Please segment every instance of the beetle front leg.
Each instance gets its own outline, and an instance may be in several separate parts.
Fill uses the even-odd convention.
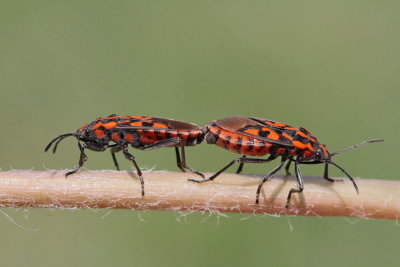
[[[186,165],[186,159],[185,154],[184,145],[181,144],[181,155],[180,155],[178,147],[175,147],[177,164],[178,168],[183,172],[189,171],[200,176],[204,179],[205,178],[204,174],[195,170],[191,168]]]
[[[121,152],[121,147],[120,147],[116,144],[109,146],[110,148],[111,155],[116,169],[118,170],[116,171],[120,171],[120,168],[116,158],[115,153],[119,152],[120,150]]]
[[[80,157],[79,161],[78,166],[77,166],[71,171],[66,173],[66,178],[70,175],[71,175],[77,172],[83,165],[87,160],[87,156],[84,152],[85,147],[86,149],[86,144],[80,145],[80,143],[78,143],[78,146],[80,150]]]
[[[337,179],[329,178],[328,171],[328,165],[329,164],[325,163],[324,171],[324,175],[323,178],[328,181],[331,182],[339,182],[344,180],[342,179]]]

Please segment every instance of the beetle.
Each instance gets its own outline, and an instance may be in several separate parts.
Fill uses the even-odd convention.
[[[163,118],[147,116],[119,116],[114,113],[106,117],[101,117],[92,122],[86,124],[81,127],[74,133],[68,133],[60,135],[52,140],[45,148],[46,153],[54,143],[53,153],[55,153],[60,142],[65,138],[69,136],[75,137],[78,141],[78,145],[80,152],[79,164],[72,170],[66,173],[66,177],[75,173],[81,168],[87,159],[85,149],[96,151],[104,151],[109,147],[116,170],[120,170],[119,166],[114,153],[121,151],[128,160],[132,162],[140,179],[142,196],[144,196],[144,182],[142,173],[132,154],[128,152],[128,146],[129,144],[134,148],[146,151],[166,147],[175,147],[176,158],[177,166],[182,172],[189,171],[198,175],[204,178],[203,174],[194,170],[186,165],[185,153],[184,146],[193,146],[202,142],[204,137],[204,132],[199,126],[181,121]],[[181,154],[179,151],[180,146]]]
[[[259,184],[256,193],[256,199],[255,203],[259,204],[259,197],[261,189],[265,182],[271,179],[284,165],[287,162],[285,169],[287,175],[290,175],[289,170],[290,164],[294,162],[295,175],[297,180],[298,188],[293,188],[289,191],[285,208],[289,207],[290,200],[293,193],[301,193],[304,188],[303,180],[299,166],[301,164],[325,164],[324,174],[323,178],[331,182],[338,181],[329,177],[328,172],[328,166],[332,165],[336,167],[346,175],[352,183],[357,193],[359,192],[357,184],[351,176],[341,167],[332,161],[332,157],[337,154],[371,143],[384,141],[383,139],[369,140],[347,148],[339,152],[329,153],[325,145],[321,144],[307,129],[301,127],[297,128],[281,123],[261,118],[237,116],[233,116],[222,119],[213,121],[205,126],[205,139],[207,144],[214,144],[235,153],[243,155],[233,160],[213,175],[206,179],[201,180],[191,179],[187,180],[198,183],[202,183],[214,180],[219,175],[235,163],[240,163],[236,173],[241,173],[244,163],[267,163],[281,156],[280,164],[269,173],[265,175]],[[269,154],[269,157],[265,159],[253,158],[247,158],[247,156],[263,156]]]

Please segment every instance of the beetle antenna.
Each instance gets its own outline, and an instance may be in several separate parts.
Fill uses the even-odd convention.
[[[55,153],[58,145],[63,139],[69,136],[73,136],[77,137],[78,136],[74,133],[66,133],[68,134],[63,134],[55,138],[46,146],[44,151],[47,152],[50,148],[54,142],[56,142],[55,144],[52,152]]]
[[[341,153],[357,148],[365,145],[371,143],[379,142],[383,142],[385,140],[383,139],[373,139],[375,140],[371,140],[365,141],[356,145],[351,146],[336,152],[331,153],[330,155],[331,157],[340,153]]]
[[[331,164],[335,166],[345,174],[350,180],[352,182],[355,189],[357,193],[358,194],[359,194],[359,190],[357,185],[353,178],[341,167],[335,163],[331,161],[326,163]]]

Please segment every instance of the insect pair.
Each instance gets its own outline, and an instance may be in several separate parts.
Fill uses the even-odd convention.
[[[128,145],[141,150],[151,150],[166,147],[175,147],[177,165],[183,172],[188,171],[200,176],[204,179],[187,179],[190,181],[200,183],[211,181],[235,163],[240,163],[236,174],[241,172],[245,163],[266,163],[280,157],[281,161],[277,167],[263,177],[256,191],[256,203],[259,203],[259,197],[261,189],[264,183],[269,180],[287,163],[285,169],[288,176],[290,166],[293,161],[298,188],[292,188],[287,197],[286,208],[288,208],[292,193],[301,193],[304,188],[303,179],[299,168],[299,164],[326,164],[323,178],[331,182],[337,181],[328,176],[328,166],[333,165],[343,172],[351,181],[358,194],[358,188],[353,178],[341,167],[330,159],[335,155],[370,143],[384,141],[380,139],[366,141],[334,153],[329,153],[324,145],[320,143],[306,128],[297,128],[284,124],[260,118],[233,116],[211,122],[203,128],[193,124],[175,120],[148,116],[118,116],[113,114],[103,118],[99,118],[92,122],[84,125],[75,132],[61,135],[52,140],[46,147],[47,152],[54,143],[53,153],[55,153],[58,145],[65,137],[72,136],[77,137],[80,153],[79,164],[71,171],[66,173],[66,176],[73,174],[79,170],[87,159],[85,149],[96,151],[103,151],[109,148],[116,168],[119,171],[119,166],[115,156],[116,152],[122,151],[124,155],[134,166],[140,179],[142,196],[144,196],[144,180],[140,169],[133,156],[128,150]],[[192,169],[186,165],[185,152],[184,147],[200,144],[205,139],[208,144],[214,144],[235,153],[241,154],[241,156],[233,160],[213,175],[206,179],[203,174]],[[253,158],[247,156],[259,156],[270,155],[267,159]]]

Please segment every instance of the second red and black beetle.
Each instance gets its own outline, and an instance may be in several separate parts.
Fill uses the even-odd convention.
[[[210,177],[202,180],[189,179],[189,181],[200,183],[214,180],[219,175],[235,163],[240,163],[237,173],[241,172],[244,163],[265,163],[280,157],[281,161],[279,165],[269,173],[264,176],[257,189],[256,194],[256,203],[259,203],[259,197],[261,189],[264,183],[272,178],[283,166],[287,161],[286,172],[289,176],[289,168],[291,163],[294,162],[295,172],[298,188],[292,188],[289,192],[287,197],[286,208],[288,208],[292,193],[301,193],[304,188],[303,180],[299,166],[301,164],[325,164],[325,169],[323,178],[331,182],[337,181],[328,177],[328,165],[333,165],[343,172],[352,182],[358,194],[358,188],[353,178],[341,167],[331,160],[333,155],[370,143],[383,141],[382,139],[366,141],[362,143],[334,153],[329,153],[325,146],[318,141],[306,128],[297,128],[284,124],[261,118],[236,116],[233,116],[222,119],[213,121],[205,127],[205,139],[208,144],[215,144],[232,152],[237,153],[242,155],[229,163],[219,171]],[[270,155],[267,159],[251,158],[247,158],[247,156],[262,156],[266,155]]]

